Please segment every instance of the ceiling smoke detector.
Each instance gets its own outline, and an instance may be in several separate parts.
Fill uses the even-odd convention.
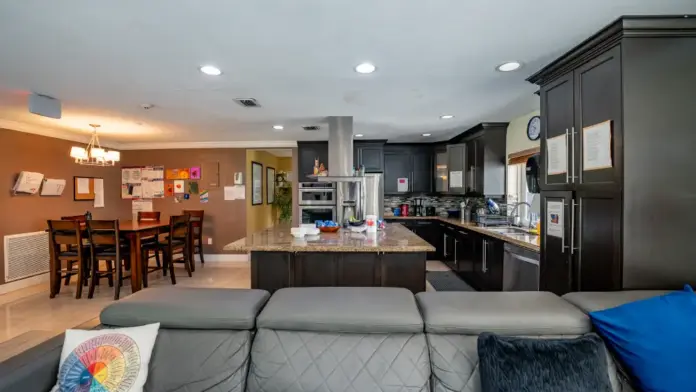
[[[233,100],[238,103],[240,105],[244,107],[259,107],[261,106],[256,99],[252,98],[237,98]]]
[[[302,126],[303,130],[308,131],[316,131],[320,130],[320,126],[316,125],[313,125],[309,126]]]
[[[150,110],[150,109],[154,108],[155,105],[153,104],[142,104],[140,105],[142,109],[146,110]]]

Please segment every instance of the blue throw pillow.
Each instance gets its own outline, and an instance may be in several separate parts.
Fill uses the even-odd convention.
[[[595,327],[631,373],[642,391],[651,392],[689,392],[696,391],[696,295],[688,284],[684,290],[626,304],[606,310],[593,312],[589,314]]]

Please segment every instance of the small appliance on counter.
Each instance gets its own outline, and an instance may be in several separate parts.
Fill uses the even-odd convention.
[[[401,204],[400,207],[401,216],[405,216],[403,217],[409,216],[409,204],[403,203],[405,204]]]
[[[393,215],[396,217],[401,216],[401,208],[399,207],[395,207],[392,209]]]
[[[424,216],[424,212],[423,199],[421,198],[414,198],[413,201],[413,216],[415,216],[419,217]]]
[[[435,207],[431,206],[427,206],[426,208],[425,206],[425,215],[428,216],[436,216],[436,211]]]

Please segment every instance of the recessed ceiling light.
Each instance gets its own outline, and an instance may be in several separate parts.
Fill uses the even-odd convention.
[[[201,72],[207,75],[214,76],[218,76],[222,74],[222,71],[218,68],[214,66],[210,65],[204,65],[206,66],[202,66],[199,68]]]
[[[424,137],[428,137],[432,135],[429,133],[423,133],[422,136]]]
[[[520,68],[522,64],[520,62],[512,61],[511,62],[507,62],[500,65],[496,67],[497,70],[501,72],[507,72],[514,71]]]
[[[273,128],[275,130],[283,130],[284,128],[284,126],[282,125],[274,125]]]
[[[356,134],[355,136],[356,138],[360,138],[364,136],[363,134]]]
[[[376,68],[373,64],[369,63],[361,63],[355,67],[355,71],[362,74],[369,74],[375,71],[377,69]]]
[[[440,119],[450,119],[454,118],[454,115],[442,115],[441,114]]]

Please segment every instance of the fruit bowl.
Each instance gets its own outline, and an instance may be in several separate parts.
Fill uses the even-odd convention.
[[[324,233],[334,233],[338,231],[341,228],[337,226],[333,227],[329,227],[325,226],[324,227],[320,227],[320,231]]]
[[[349,221],[349,225],[355,227],[364,225],[365,221],[363,220],[358,220],[356,221]]]

